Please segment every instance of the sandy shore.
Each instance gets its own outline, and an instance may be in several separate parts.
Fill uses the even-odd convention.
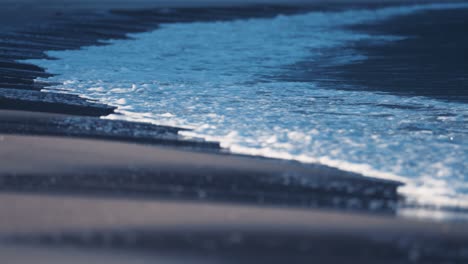
[[[157,10],[139,9],[157,6],[193,6],[194,1],[62,1],[2,1],[0,28],[0,163],[0,262],[13,263],[63,263],[64,259],[69,263],[84,263],[87,257],[96,263],[148,263],[155,260],[165,263],[257,263],[261,262],[276,263],[309,263],[311,259],[324,263],[341,263],[351,260],[362,263],[415,263],[440,262],[463,263],[468,259],[468,236],[466,223],[440,223],[401,219],[394,215],[400,198],[397,193],[399,182],[369,178],[320,165],[307,165],[286,161],[228,154],[217,143],[183,139],[178,134],[179,128],[175,128],[101,119],[97,117],[114,111],[111,107],[68,95],[47,96],[39,90],[52,84],[35,82],[35,78],[49,75],[43,69],[15,61],[30,58],[45,58],[44,51],[51,49],[71,49],[97,44],[99,39],[122,38],[129,32],[139,32],[157,28],[158,23],[170,21],[192,21],[221,20],[275,15],[279,12],[294,13],[303,11],[302,7],[250,7],[233,12],[228,9],[199,9],[175,15],[158,14]],[[221,4],[237,5],[248,1],[228,1]],[[324,8],[328,8],[320,1],[312,1]],[[207,7],[215,1],[202,1]],[[122,9],[117,12],[107,12],[114,8]],[[301,5],[311,1],[296,1]]]
[[[94,134],[85,129],[85,134],[75,129],[71,139],[63,120],[70,121],[69,117],[63,115],[0,110],[0,175],[4,189],[49,192],[94,192],[109,194],[116,192],[120,194],[142,194],[167,198],[173,197],[235,202],[286,204],[297,206],[320,206],[338,208],[392,212],[398,200],[396,192],[399,182],[369,178],[320,165],[306,165],[294,162],[230,154],[219,150],[212,143],[194,142],[176,138],[177,134],[166,132],[164,134],[152,133],[153,141],[142,141],[146,131],[139,127],[129,127],[138,131],[137,135],[129,134],[115,135],[111,124],[118,121],[108,121],[104,135],[98,131]],[[40,130],[30,130],[35,127],[48,128]],[[152,132],[161,128],[152,125]],[[116,133],[122,133],[125,129],[119,128]],[[97,135],[99,140],[92,138]],[[121,142],[122,137],[127,143]],[[341,201],[335,202],[338,197]]]
[[[33,253],[42,252],[41,259],[57,263],[57,258],[78,254],[93,257],[96,253],[105,259],[112,258],[116,250],[132,263],[137,259],[151,257],[158,260],[163,256],[194,262],[208,258],[216,258],[219,264],[240,261],[250,263],[257,261],[273,263],[283,263],[287,260],[293,260],[301,263],[311,259],[318,259],[326,263],[342,262],[351,259],[360,259],[362,263],[405,263],[409,260],[419,261],[451,255],[450,259],[457,261],[459,253],[467,242],[466,226],[430,223],[367,215],[345,214],[337,212],[231,205],[221,205],[180,201],[176,202],[133,199],[120,199],[20,194],[0,194],[0,207],[3,216],[0,220],[0,235],[7,243],[0,251],[14,261],[20,259],[24,251]]]
[[[333,169],[290,162],[216,153],[202,150],[156,145],[125,143],[109,140],[84,139],[55,136],[0,134],[0,182],[3,191],[0,195],[0,254],[9,263],[21,263],[33,256],[46,263],[59,263],[73,256],[75,263],[83,263],[85,257],[97,263],[131,263],[158,260],[164,263],[210,263],[253,262],[278,263],[293,259],[296,263],[307,263],[311,258],[326,263],[342,262],[351,259],[359,259],[361,263],[404,263],[410,260],[423,263],[427,260],[441,259],[463,264],[468,236],[466,223],[441,223],[406,220],[392,216],[391,210],[396,184],[344,173]],[[13,119],[28,120],[68,117],[55,114],[0,111],[1,124]],[[374,204],[382,199],[389,200],[389,207],[368,209],[358,206]],[[312,180],[306,184],[295,179],[302,176]],[[326,203],[337,199],[344,201],[343,205]],[[374,190],[374,194],[367,197],[360,194]],[[348,193],[348,186],[361,189]],[[344,186],[344,189],[330,189],[329,186]]]

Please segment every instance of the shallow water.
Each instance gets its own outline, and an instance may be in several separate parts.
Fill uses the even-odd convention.
[[[336,12],[319,12],[266,19],[255,19],[219,22],[163,24],[160,29],[151,32],[131,35],[135,39],[110,41],[108,46],[88,47],[74,51],[56,51],[48,53],[59,60],[29,60],[57,75],[48,80],[63,83],[58,88],[118,106],[120,115],[113,115],[108,118],[133,120],[193,128],[192,132],[183,132],[188,136],[217,140],[234,152],[320,163],[369,176],[401,180],[408,184],[401,191],[413,201],[424,204],[468,207],[468,106],[462,103],[442,101],[423,97],[404,97],[383,93],[323,88],[319,81],[295,82],[276,78],[293,69],[287,66],[305,60],[319,63],[344,64],[367,59],[364,55],[344,48],[357,41],[395,42],[409,36],[374,35],[355,32],[345,28],[351,25],[376,22],[397,16],[438,9],[468,8],[468,4],[432,4],[402,7],[390,7],[373,10],[355,10]]]

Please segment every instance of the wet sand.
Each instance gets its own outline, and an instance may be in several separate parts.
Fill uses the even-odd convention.
[[[21,256],[13,250],[24,252],[44,251],[43,257],[50,260],[55,255],[73,256],[73,252],[92,256],[98,253],[110,258],[116,250],[126,258],[135,261],[137,255],[144,259],[149,256],[157,260],[163,256],[170,256],[195,262],[207,258],[217,259],[217,263],[257,262],[282,263],[288,260],[303,264],[312,259],[327,263],[332,263],[358,259],[363,263],[391,263],[422,262],[435,259],[462,261],[464,246],[468,241],[465,225],[450,225],[404,220],[393,218],[325,211],[249,206],[209,204],[197,202],[146,200],[136,199],[115,199],[92,197],[60,196],[4,193],[0,195],[0,208],[4,217],[0,218],[0,235],[7,244],[0,251],[9,252],[12,260]],[[15,224],[10,223],[15,218]]]
[[[35,78],[49,75],[44,70],[34,66],[14,62],[19,59],[45,58],[44,51],[51,49],[75,49],[82,46],[99,44],[98,39],[124,38],[127,32],[140,32],[157,28],[158,23],[170,21],[199,21],[244,18],[255,16],[273,16],[279,13],[304,12],[304,7],[252,7],[237,9],[185,9],[169,15],[160,14],[157,9],[134,10],[152,5],[167,6],[161,2],[139,1],[103,1],[97,3],[72,1],[9,1],[1,11],[0,58],[0,185],[0,260],[10,263],[60,263],[73,257],[76,263],[83,263],[86,256],[99,263],[145,263],[156,260],[166,263],[196,262],[235,263],[283,262],[309,263],[312,259],[325,264],[348,261],[367,263],[414,263],[441,262],[464,263],[468,258],[466,223],[440,223],[406,220],[394,216],[399,197],[396,192],[399,182],[374,179],[319,165],[306,165],[293,162],[228,154],[217,143],[189,140],[179,137],[177,132],[181,129],[99,119],[98,117],[114,110],[102,105],[69,95],[44,96],[40,89],[53,84],[33,82]],[[111,7],[121,10],[108,12]]]
[[[382,35],[394,35],[407,37],[405,39],[384,45],[377,43],[357,43],[354,47],[360,54],[364,54],[368,59],[349,65],[345,65],[331,68],[331,72],[337,72],[336,79],[344,80],[351,85],[350,89],[358,89],[374,91],[382,91],[405,96],[422,96],[468,104],[468,49],[468,38],[465,32],[468,25],[468,8],[459,10],[441,10],[421,13],[371,25],[358,25],[352,29],[366,33]]]
[[[56,131],[67,131],[66,127],[61,121],[70,119],[64,115],[10,111],[0,111],[0,165],[0,177],[3,189],[8,190],[44,192],[93,193],[122,196],[138,194],[151,197],[198,199],[202,200],[260,204],[265,203],[306,207],[326,207],[392,213],[398,200],[396,189],[401,183],[395,181],[375,179],[320,165],[307,165],[296,162],[230,154],[219,149],[214,143],[204,142],[195,142],[178,138],[177,134],[170,130],[163,133],[154,133],[155,129],[165,129],[153,125],[152,133],[146,136],[152,137],[152,141],[142,141],[145,131],[137,127],[138,135],[126,134],[122,137],[117,133],[125,133],[124,129],[114,131],[109,123],[104,135],[99,131],[93,134],[92,129],[85,128],[86,133],[61,134]],[[28,129],[37,126],[44,129],[27,133]],[[59,126],[51,126],[50,122],[55,122]]]
[[[367,58],[344,64],[331,63],[327,57],[320,61],[304,61],[288,66],[295,70],[280,74],[279,79],[284,79],[290,81],[313,81],[319,83],[320,87],[332,89],[357,90],[388,93],[400,96],[421,96],[455,102],[468,103],[468,74],[466,70],[468,66],[468,38],[465,33],[468,22],[468,8],[457,10],[435,10],[416,14],[399,16],[391,19],[374,23],[367,23],[355,25],[347,29],[366,34],[381,36],[396,36],[404,38],[397,41],[390,42],[372,41],[357,41],[345,49],[334,53],[345,58],[351,53],[358,54]]]
[[[7,263],[20,263],[32,256],[48,263],[58,263],[69,257],[82,264],[84,257],[103,263],[115,261],[116,253],[122,263],[156,260],[166,263],[209,262],[224,263],[253,262],[283,263],[289,259],[299,263],[315,259],[326,263],[341,262],[351,258],[367,263],[384,260],[389,264],[410,259],[422,260],[439,258],[457,261],[464,259],[458,253],[466,243],[465,224],[436,223],[405,220],[391,216],[397,183],[381,181],[356,175],[347,175],[340,171],[282,161],[208,152],[201,150],[167,146],[116,142],[109,140],[84,139],[55,136],[1,134],[0,139],[0,179],[2,190],[0,197],[0,252]],[[0,111],[2,125],[9,120],[22,120],[26,124],[37,119],[66,118],[66,115],[9,111]],[[377,208],[375,201],[389,200],[388,208]],[[307,176],[311,181],[306,184],[295,177]],[[344,205],[326,203],[340,198]],[[354,191],[348,194],[348,187],[353,187]]]

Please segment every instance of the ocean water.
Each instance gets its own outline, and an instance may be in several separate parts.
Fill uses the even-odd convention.
[[[119,115],[112,115],[105,118],[132,120],[191,128],[184,136],[216,140],[233,152],[296,160],[307,163],[319,163],[375,177],[399,180],[407,184],[400,191],[414,203],[468,208],[468,104],[444,101],[423,97],[403,97],[386,93],[323,88],[318,81],[292,82],[277,77],[292,69],[286,66],[305,60],[338,65],[367,59],[356,51],[340,52],[356,41],[396,42],[411,36],[380,35],[359,33],[346,28],[359,23],[372,23],[404,15],[440,9],[468,8],[468,3],[452,4],[433,4],[328,12],[317,12],[264,19],[253,19],[224,22],[179,23],[163,24],[155,31],[130,35],[132,40],[107,40],[108,46],[86,47],[79,50],[48,52],[55,60],[28,60],[57,75],[47,80],[62,84],[49,90],[54,92],[58,89],[117,106]]]

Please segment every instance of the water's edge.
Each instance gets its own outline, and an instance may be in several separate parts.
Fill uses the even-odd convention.
[[[359,173],[363,173],[368,176],[375,176],[387,179],[399,180],[405,182],[405,179],[394,175],[395,174],[387,174],[377,171],[373,171],[372,168],[365,166],[360,167],[349,163],[338,162],[331,159],[311,159],[306,157],[305,159],[299,159],[300,161],[310,163],[320,163],[342,169],[350,170]],[[241,146],[225,145],[225,138],[213,136],[205,135],[202,133],[185,132],[182,134],[191,137],[202,137],[208,140],[220,141],[226,147],[230,148],[233,152],[253,155],[268,156],[276,158],[297,159],[297,158],[285,156],[283,152],[278,155],[269,155],[275,150],[269,150],[267,154],[265,151],[257,152],[251,150],[253,149],[242,149]],[[131,115],[124,116],[128,113],[122,105],[116,104],[119,109],[120,114],[110,116],[111,119],[127,119],[148,122],[154,122],[151,116],[139,115],[134,113]],[[430,208],[441,208],[459,211],[465,211],[464,206],[453,206],[453,203],[449,206],[442,206],[438,205],[424,204]],[[410,205],[417,205],[418,201],[411,201]],[[413,189],[407,192],[410,193],[416,191]],[[168,114],[165,118],[171,118],[170,114]],[[133,87],[130,89],[137,89],[137,87]],[[180,123],[173,125],[177,126],[181,124]],[[137,14],[141,17],[141,12]],[[193,20],[189,20],[188,22],[193,22]],[[50,91],[54,91],[53,87]],[[85,96],[83,93],[81,96]]]

